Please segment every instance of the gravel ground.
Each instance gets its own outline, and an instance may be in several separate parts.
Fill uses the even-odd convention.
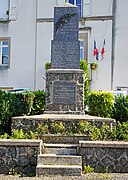
[[[13,176],[9,175],[9,176],[4,175],[0,175],[0,180],[128,180],[128,174],[116,174],[112,173],[114,174],[104,173],[105,174],[97,173],[90,173],[83,175],[79,177],[75,176],[70,176],[72,177],[68,176],[51,176],[47,177],[49,176],[37,177],[23,177]]]

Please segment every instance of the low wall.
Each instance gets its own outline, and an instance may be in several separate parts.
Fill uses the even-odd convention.
[[[79,155],[83,156],[82,157],[82,162],[83,166],[86,165],[90,165],[90,167],[94,167],[96,173],[97,172],[112,172],[116,173],[116,172],[120,173],[120,172],[124,173],[128,173],[128,142],[124,142],[108,141],[80,141],[79,144]]]
[[[78,133],[79,131],[79,130],[77,127],[77,124],[81,121],[89,122],[90,123],[98,127],[102,126],[104,123],[108,125],[110,128],[111,131],[112,129],[112,128],[115,124],[116,123],[114,119],[98,117],[86,115],[65,115],[57,114],[59,115],[51,114],[44,114],[40,115],[26,116],[17,117],[13,117],[12,119],[12,123],[11,128],[14,129],[18,130],[22,129],[25,132],[31,131],[35,132],[35,131],[39,124],[42,124],[42,126],[46,124],[48,125],[48,130],[51,130],[47,133],[54,134],[54,130],[53,132],[49,132],[51,131],[52,123],[58,123],[62,122],[65,130],[69,128],[67,127],[72,127],[77,130],[78,129]]]
[[[82,165],[89,165],[90,167],[94,167],[95,172],[105,172],[124,173],[128,173],[128,142],[105,141],[82,141],[84,140],[78,142],[79,150],[78,154],[82,156]],[[37,158],[38,154],[42,153],[41,152],[42,141],[38,140],[12,140],[6,139],[8,140],[0,140],[0,174],[9,174],[9,172],[13,171],[17,173],[29,175],[32,173],[32,174],[36,174]]]
[[[12,140],[8,139],[6,140],[0,140],[0,174],[8,174],[12,172],[13,171],[17,173],[26,174],[28,175],[32,173],[36,174],[37,157],[41,150],[41,147],[42,141],[38,140]]]

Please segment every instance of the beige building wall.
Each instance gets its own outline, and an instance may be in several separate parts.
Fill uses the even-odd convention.
[[[0,64],[0,87],[13,87],[18,88],[22,87],[29,88],[32,90],[45,89],[45,71],[44,69],[45,63],[51,60],[51,41],[53,38],[53,28],[54,6],[59,5],[64,5],[65,0],[16,0],[17,1],[16,12],[16,19],[13,13],[11,14],[13,18],[8,22],[4,22],[0,20],[0,38],[11,38],[10,51],[10,68],[2,69]],[[128,67],[127,58],[128,54],[126,49],[127,47],[127,38],[128,24],[126,23],[126,19],[128,15],[127,6],[127,0],[121,0],[123,1],[116,0],[116,7],[114,35],[115,48],[112,52],[112,42],[113,38],[112,31],[113,28],[112,19],[106,18],[112,16],[112,10],[113,0],[83,0],[83,11],[84,18],[80,20],[79,24],[80,30],[80,39],[83,39],[85,42],[85,57],[89,64],[89,74],[90,90],[107,90],[116,89],[117,86],[128,86],[127,79],[128,72],[127,71]],[[98,64],[98,69],[95,71],[91,71],[90,66],[91,62],[95,61],[95,57],[93,56],[94,44],[93,44],[96,39],[97,46],[100,52],[101,51],[104,38],[106,42],[104,58],[102,61],[96,61]],[[112,53],[114,50],[114,62],[112,59]],[[9,1],[14,3],[14,0]],[[106,19],[99,19],[102,17]],[[112,68],[112,62],[113,64],[113,71]]]

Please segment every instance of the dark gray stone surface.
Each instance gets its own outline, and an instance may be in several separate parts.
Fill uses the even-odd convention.
[[[84,95],[83,91],[84,87],[83,78],[83,71],[79,69],[51,69],[46,72],[46,87],[47,91],[46,98],[46,104],[45,113],[54,113],[63,114],[61,113],[68,114],[84,114]]]
[[[32,173],[33,171],[34,175],[36,173],[37,157],[40,152],[40,147],[41,141],[35,140],[16,140],[4,139],[6,140],[1,139],[0,142],[0,153],[1,151],[0,158],[0,174],[9,174],[9,170],[11,174],[12,173],[11,170],[15,172],[15,173],[26,174],[26,175]]]
[[[80,43],[78,40],[78,8],[76,7],[55,7],[54,12],[54,40],[52,41],[51,48],[51,66],[52,68],[61,69],[79,69],[80,67]]]
[[[78,40],[78,8],[76,7],[55,7],[54,10],[54,40],[59,41],[68,41],[66,40],[71,41]]]
[[[68,7],[55,7],[54,10],[54,39],[52,40],[51,47],[51,70],[47,70],[46,75],[46,104],[45,113],[70,114],[84,114],[84,73],[80,68],[80,43],[78,39],[78,7],[72,6]]]
[[[55,81],[53,87],[53,103],[56,104],[75,104],[76,102],[75,98],[76,96],[76,83],[74,82],[70,82],[62,81],[64,82],[59,81]]]
[[[80,66],[80,45],[79,41],[75,41],[71,42],[67,41],[68,42],[62,41],[64,42],[58,41],[52,41],[51,57],[52,61],[52,68],[65,69],[78,69]]]

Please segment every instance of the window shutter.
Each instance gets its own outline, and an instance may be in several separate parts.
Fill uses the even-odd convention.
[[[11,20],[16,20],[17,18],[17,0],[10,0],[10,5],[9,18]]]
[[[83,7],[83,17],[86,17],[91,16],[91,0],[84,0]]]
[[[0,0],[0,19],[8,19],[8,12],[7,14],[8,10],[8,0]]]
[[[64,5],[65,2],[62,0],[56,0],[56,5],[59,6]]]

